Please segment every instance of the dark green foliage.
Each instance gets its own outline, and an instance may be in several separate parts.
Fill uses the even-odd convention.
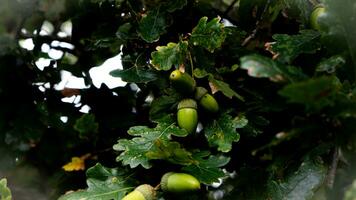
[[[169,171],[181,171],[193,175],[203,184],[202,189],[189,195],[173,196],[157,191],[158,199],[282,199],[343,199],[346,190],[345,199],[354,199],[356,134],[356,15],[354,2],[345,0],[336,1],[328,0],[322,1],[326,14],[320,20],[320,30],[311,30],[310,15],[318,0],[286,0],[203,0],[199,1],[177,0],[18,0],[0,0],[0,142],[0,146],[16,155],[18,162],[13,167],[29,162],[49,177],[49,188],[56,188],[50,199],[112,199],[119,199],[140,184],[158,185],[162,175]],[[195,87],[203,87],[215,98],[219,106],[218,112],[207,112],[198,104],[196,109],[199,121],[198,128],[190,134],[177,125],[177,104],[184,99],[194,99]],[[117,55],[121,58],[120,63],[106,62],[122,68],[111,70],[110,75],[127,82],[118,87],[111,87],[106,83],[97,86],[92,68]],[[66,172],[61,168],[74,157],[82,156],[86,169],[86,179],[84,171]],[[189,76],[189,81],[178,90],[169,78],[174,69]],[[60,82],[70,73],[83,81],[85,86],[78,88]],[[1,176],[0,190],[8,196],[8,188]],[[63,195],[68,189],[76,192]],[[210,186],[222,181],[217,188]],[[21,198],[12,193],[14,199]],[[59,53],[57,58],[52,52]],[[83,113],[86,106],[90,108]]]

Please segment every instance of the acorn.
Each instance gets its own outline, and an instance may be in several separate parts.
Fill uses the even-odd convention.
[[[204,87],[197,87],[195,93],[195,98],[199,103],[200,106],[205,110],[209,112],[214,113],[218,112],[219,108],[219,106],[215,98],[210,94],[208,92]]]
[[[195,81],[189,74],[181,72],[178,69],[171,72],[170,77],[169,77],[173,87],[174,88],[180,93],[185,94],[190,94],[194,92],[196,86],[196,82]]]
[[[310,24],[311,28],[316,29],[314,30],[319,30],[319,31],[321,30],[320,19],[326,15],[326,11],[324,6],[323,5],[319,5],[315,7],[312,12],[310,16]]]
[[[156,192],[154,188],[150,185],[146,184],[144,184],[135,188],[134,191],[131,192],[124,197],[123,198],[122,200],[155,200],[156,198]]]
[[[191,99],[184,99],[180,101],[177,108],[177,118],[178,126],[183,129],[184,129],[190,134],[195,132],[197,127],[198,121],[197,104],[195,100]]]
[[[168,172],[162,176],[160,184],[161,189],[165,192],[179,193],[183,193],[196,191],[200,189],[200,182],[193,176],[189,174],[183,173]]]

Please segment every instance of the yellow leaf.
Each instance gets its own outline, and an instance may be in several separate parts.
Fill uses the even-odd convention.
[[[71,158],[71,162],[68,163],[62,167],[65,171],[75,171],[84,170],[85,168],[85,160],[90,157],[90,154],[86,154],[80,157],[73,157]]]

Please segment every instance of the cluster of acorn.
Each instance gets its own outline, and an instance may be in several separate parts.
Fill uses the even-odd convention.
[[[173,88],[178,92],[187,97],[179,102],[177,108],[177,122],[179,127],[186,130],[190,134],[195,132],[198,124],[198,105],[208,112],[215,113],[219,111],[219,106],[216,100],[205,88],[196,86],[195,80],[188,74],[175,69],[170,75],[169,79],[170,79]],[[160,187],[163,192],[178,193],[183,193],[195,191],[200,189],[200,182],[192,175],[184,173],[168,172],[161,177]],[[142,184],[124,197],[123,200],[152,200],[156,199],[156,189],[150,185],[146,184]]]
[[[188,174],[184,173],[182,173],[168,172],[162,176],[160,184],[160,188],[165,192],[176,193],[183,193],[195,191],[200,189],[200,182],[194,177]],[[156,195],[156,189],[150,185],[146,184],[144,184],[137,187],[131,192],[125,196],[122,200],[154,200],[157,198]]]
[[[187,98],[180,101],[177,108],[178,109],[177,114],[177,121],[180,128],[185,129],[189,133],[194,133],[196,130],[198,122],[198,113],[197,111],[198,105],[196,101],[198,101],[200,106],[205,110],[209,112],[214,113],[218,112],[219,106],[215,98],[210,94],[208,92],[204,87],[196,87],[196,83],[194,79],[188,74],[182,72],[178,70],[174,70],[170,75],[170,80],[174,88],[179,92],[184,95],[188,96],[192,96],[194,93],[194,99],[190,98]]]

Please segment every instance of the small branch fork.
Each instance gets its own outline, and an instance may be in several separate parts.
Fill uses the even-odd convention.
[[[241,45],[244,46],[245,46],[254,38],[261,27],[260,28],[260,24],[263,19],[263,17],[267,10],[271,2],[271,0],[267,0],[267,3],[266,3],[262,13],[261,14],[260,18],[256,22],[256,27],[247,38],[246,37],[244,41],[243,41]]]

